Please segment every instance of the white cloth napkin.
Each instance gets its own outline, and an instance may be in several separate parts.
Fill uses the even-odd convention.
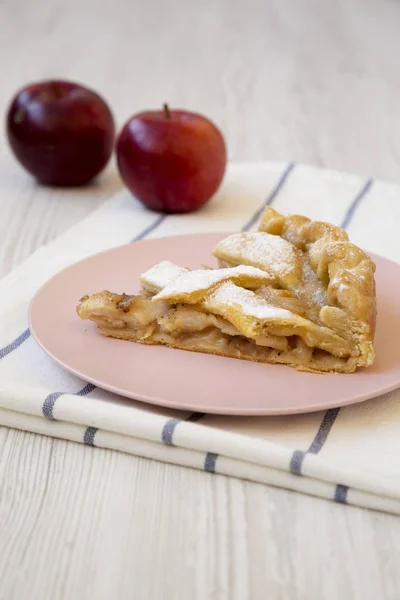
[[[32,294],[50,277],[64,267],[93,253],[138,239],[194,232],[248,230],[255,228],[265,205],[272,204],[283,213],[298,213],[344,226],[355,243],[371,251],[395,260],[400,261],[400,188],[394,185],[300,165],[276,163],[230,165],[223,187],[212,202],[196,214],[161,216],[147,211],[124,190],[84,220],[53,242],[39,250],[0,282],[0,424],[98,447],[111,449],[290,489],[341,502],[400,514],[400,390],[354,406],[305,415],[278,417],[230,417],[183,413],[124,399],[97,388],[66,373],[38,347],[28,330],[27,313]]]

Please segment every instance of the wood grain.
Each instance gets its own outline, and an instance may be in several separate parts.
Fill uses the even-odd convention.
[[[82,80],[108,97],[119,125],[137,109],[156,107],[165,101],[208,114],[223,128],[232,160],[294,160],[399,181],[400,127],[397,110],[400,89],[399,52],[400,4],[387,0],[341,0],[329,3],[289,0],[204,0],[200,2],[177,0],[86,0],[52,1],[4,0],[0,5],[0,109],[3,114],[14,91],[29,80],[52,76]],[[398,537],[399,519],[262,486],[3,428],[0,432],[0,597],[4,599],[110,599],[276,600],[398,599],[400,586]],[[4,135],[0,140],[0,275],[4,274],[41,246],[81,219],[121,186],[113,164],[94,186],[74,191],[38,187],[11,158]]]
[[[297,494],[132,457],[116,452],[87,448],[79,445],[10,430],[3,452],[0,468],[2,529],[1,533],[0,586],[2,598],[107,598],[186,599],[231,598],[236,600],[263,599],[268,589],[270,598],[328,599],[347,598],[396,598],[398,519],[310,498]]]

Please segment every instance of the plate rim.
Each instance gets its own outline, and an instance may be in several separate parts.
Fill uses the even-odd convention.
[[[230,235],[238,232],[224,231],[178,234],[155,237],[111,247],[89,255],[65,267],[53,275],[40,286],[31,299],[28,309],[28,324],[33,338],[42,350],[63,369],[86,382],[94,385],[99,388],[127,399],[165,408],[187,412],[205,412],[211,414],[229,416],[286,416],[324,411],[333,408],[348,406],[361,403],[373,398],[377,398],[400,387],[400,376],[398,382],[389,384],[381,388],[378,394],[367,391],[339,402],[328,402],[322,406],[318,403],[300,407],[286,407],[283,411],[278,408],[244,408],[227,409],[221,406],[187,405],[181,402],[176,403],[149,395],[134,393],[103,382],[96,378],[87,375],[80,370],[69,366],[59,358],[42,343],[33,323],[32,314],[37,299],[54,280],[75,267],[102,255],[120,251],[124,248],[140,245],[150,244],[154,241],[213,236],[213,237]],[[395,268],[400,269],[400,263],[372,252],[367,252],[373,261],[377,260],[389,263]],[[349,374],[313,374],[319,377],[356,377],[359,371]],[[279,368],[291,368],[285,365],[269,365],[270,367]],[[234,358],[216,356],[215,359],[238,360]],[[165,349],[176,353],[176,349],[166,348]],[[305,372],[297,371],[300,377]]]

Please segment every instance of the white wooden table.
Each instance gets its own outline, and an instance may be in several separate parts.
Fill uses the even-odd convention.
[[[400,35],[400,4],[386,0],[338,0],[329,3],[316,0],[89,0],[4,0],[0,5],[0,107],[2,115],[14,90],[30,80],[54,76],[78,79],[103,93],[113,107],[119,125],[135,111],[165,103],[206,113],[224,129],[231,160],[295,160],[400,182]],[[0,427],[0,599],[57,599],[220,600],[400,599],[399,518],[340,505],[289,492],[13,430]],[[13,161],[3,135],[0,141],[0,275],[5,274],[35,250],[86,215],[121,186],[114,164],[91,188],[69,191],[39,188]]]

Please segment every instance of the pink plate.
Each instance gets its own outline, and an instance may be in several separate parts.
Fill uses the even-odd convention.
[[[272,415],[307,412],[356,403],[400,387],[400,354],[398,348],[400,334],[400,265],[376,256],[378,301],[378,323],[376,337],[376,363],[371,367],[350,375],[320,375],[298,372],[286,366],[255,363],[246,361],[110,339],[99,334],[94,323],[79,320],[75,310],[79,297],[105,289],[117,292],[134,293],[138,288],[138,276],[152,265],[165,259],[193,268],[215,263],[211,253],[216,243],[226,235],[213,233],[153,239],[119,247],[94,255],[67,268],[55,276],[41,288],[32,301],[29,318],[32,334],[43,349],[64,368],[85,380],[120,395],[150,403],[183,410],[234,415]]]

